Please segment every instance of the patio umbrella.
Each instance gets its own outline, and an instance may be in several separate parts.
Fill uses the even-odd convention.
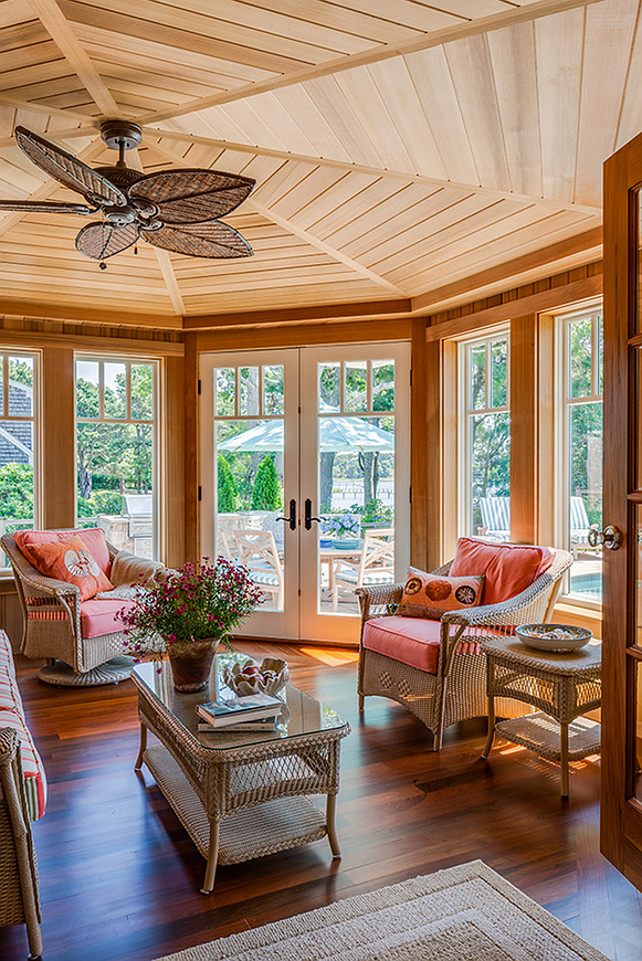
[[[359,417],[322,417],[320,421],[319,434],[319,447],[321,452],[378,451],[389,451],[394,449],[394,435],[389,431],[384,430]],[[283,420],[269,420],[229,438],[217,444],[219,450],[236,451],[279,451],[283,449]]]

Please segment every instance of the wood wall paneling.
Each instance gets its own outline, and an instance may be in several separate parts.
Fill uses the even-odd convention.
[[[556,479],[557,442],[555,398],[555,322],[551,314],[540,314],[538,320],[538,350],[537,427],[537,491],[538,511],[537,542],[546,545],[553,545],[555,541],[556,527],[555,499]],[[564,623],[575,623],[567,619]]]
[[[42,407],[41,430],[42,470],[42,528],[73,527],[75,522],[76,455],[75,444],[74,349],[70,346],[66,348],[44,347],[42,354]]]
[[[195,563],[200,559],[200,516],[198,495],[199,477],[199,444],[198,440],[199,422],[199,408],[198,385],[199,369],[197,335],[187,334],[185,338],[184,382],[185,395],[184,406],[184,511],[185,537],[185,558]]]
[[[162,457],[165,494],[163,501],[164,513],[164,562],[172,567],[180,566],[186,561],[185,550],[185,407],[186,395],[184,369],[185,363],[182,357],[168,357],[165,361],[165,416],[161,425],[163,432],[163,453]]]
[[[429,486],[428,482],[429,454],[431,447],[427,442],[429,429],[428,424],[428,397],[433,381],[433,372],[427,369],[427,346],[425,340],[425,321],[419,319],[412,322],[411,399],[411,519],[410,556],[412,565],[424,570],[429,569],[427,559],[431,537],[431,526],[429,522],[428,511]]]
[[[537,391],[538,377],[537,332],[538,328],[537,315],[531,314],[511,320],[510,331],[510,386],[511,432],[510,484],[511,500],[511,540],[520,543],[538,543],[537,440]]]

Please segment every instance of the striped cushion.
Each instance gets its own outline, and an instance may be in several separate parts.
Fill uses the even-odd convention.
[[[279,585],[279,578],[275,571],[264,571],[252,570],[250,573],[252,580],[257,584],[277,586]]]
[[[364,586],[390,583],[394,583],[394,577],[392,571],[383,570],[379,571],[373,570],[364,573],[360,583]],[[342,582],[346,582],[357,585],[358,581],[358,572],[349,570],[337,572],[336,578]]]
[[[5,632],[0,629],[0,728],[9,727],[17,731],[20,741],[22,769],[28,813],[31,820],[37,820],[44,814],[46,802],[47,787],[44,768],[27,726],[22,703],[16,679],[10,642]]]

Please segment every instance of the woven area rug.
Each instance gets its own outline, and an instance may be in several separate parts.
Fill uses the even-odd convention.
[[[290,958],[305,961],[436,961],[608,961],[605,956],[480,861],[475,861],[343,900],[303,914],[178,952],[157,961],[279,961]]]

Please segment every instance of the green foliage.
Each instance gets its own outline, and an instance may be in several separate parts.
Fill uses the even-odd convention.
[[[282,508],[282,493],[273,457],[267,454],[259,465],[257,472],[253,491],[251,509],[272,511]]]
[[[0,517],[7,518],[28,519],[33,517],[34,504],[33,499],[33,467],[27,464],[9,463],[0,467]]]
[[[373,499],[367,502],[363,510],[362,525],[384,527],[391,526],[393,521],[393,512],[391,507],[385,504],[380,499]]]
[[[122,494],[107,491],[97,491],[88,498],[78,498],[77,509],[77,513],[78,517],[92,517],[98,514],[117,516],[123,513],[124,506]]]
[[[238,491],[228,460],[219,455],[217,472],[218,474],[218,491],[217,508],[219,513],[229,513],[235,511],[238,497]]]

